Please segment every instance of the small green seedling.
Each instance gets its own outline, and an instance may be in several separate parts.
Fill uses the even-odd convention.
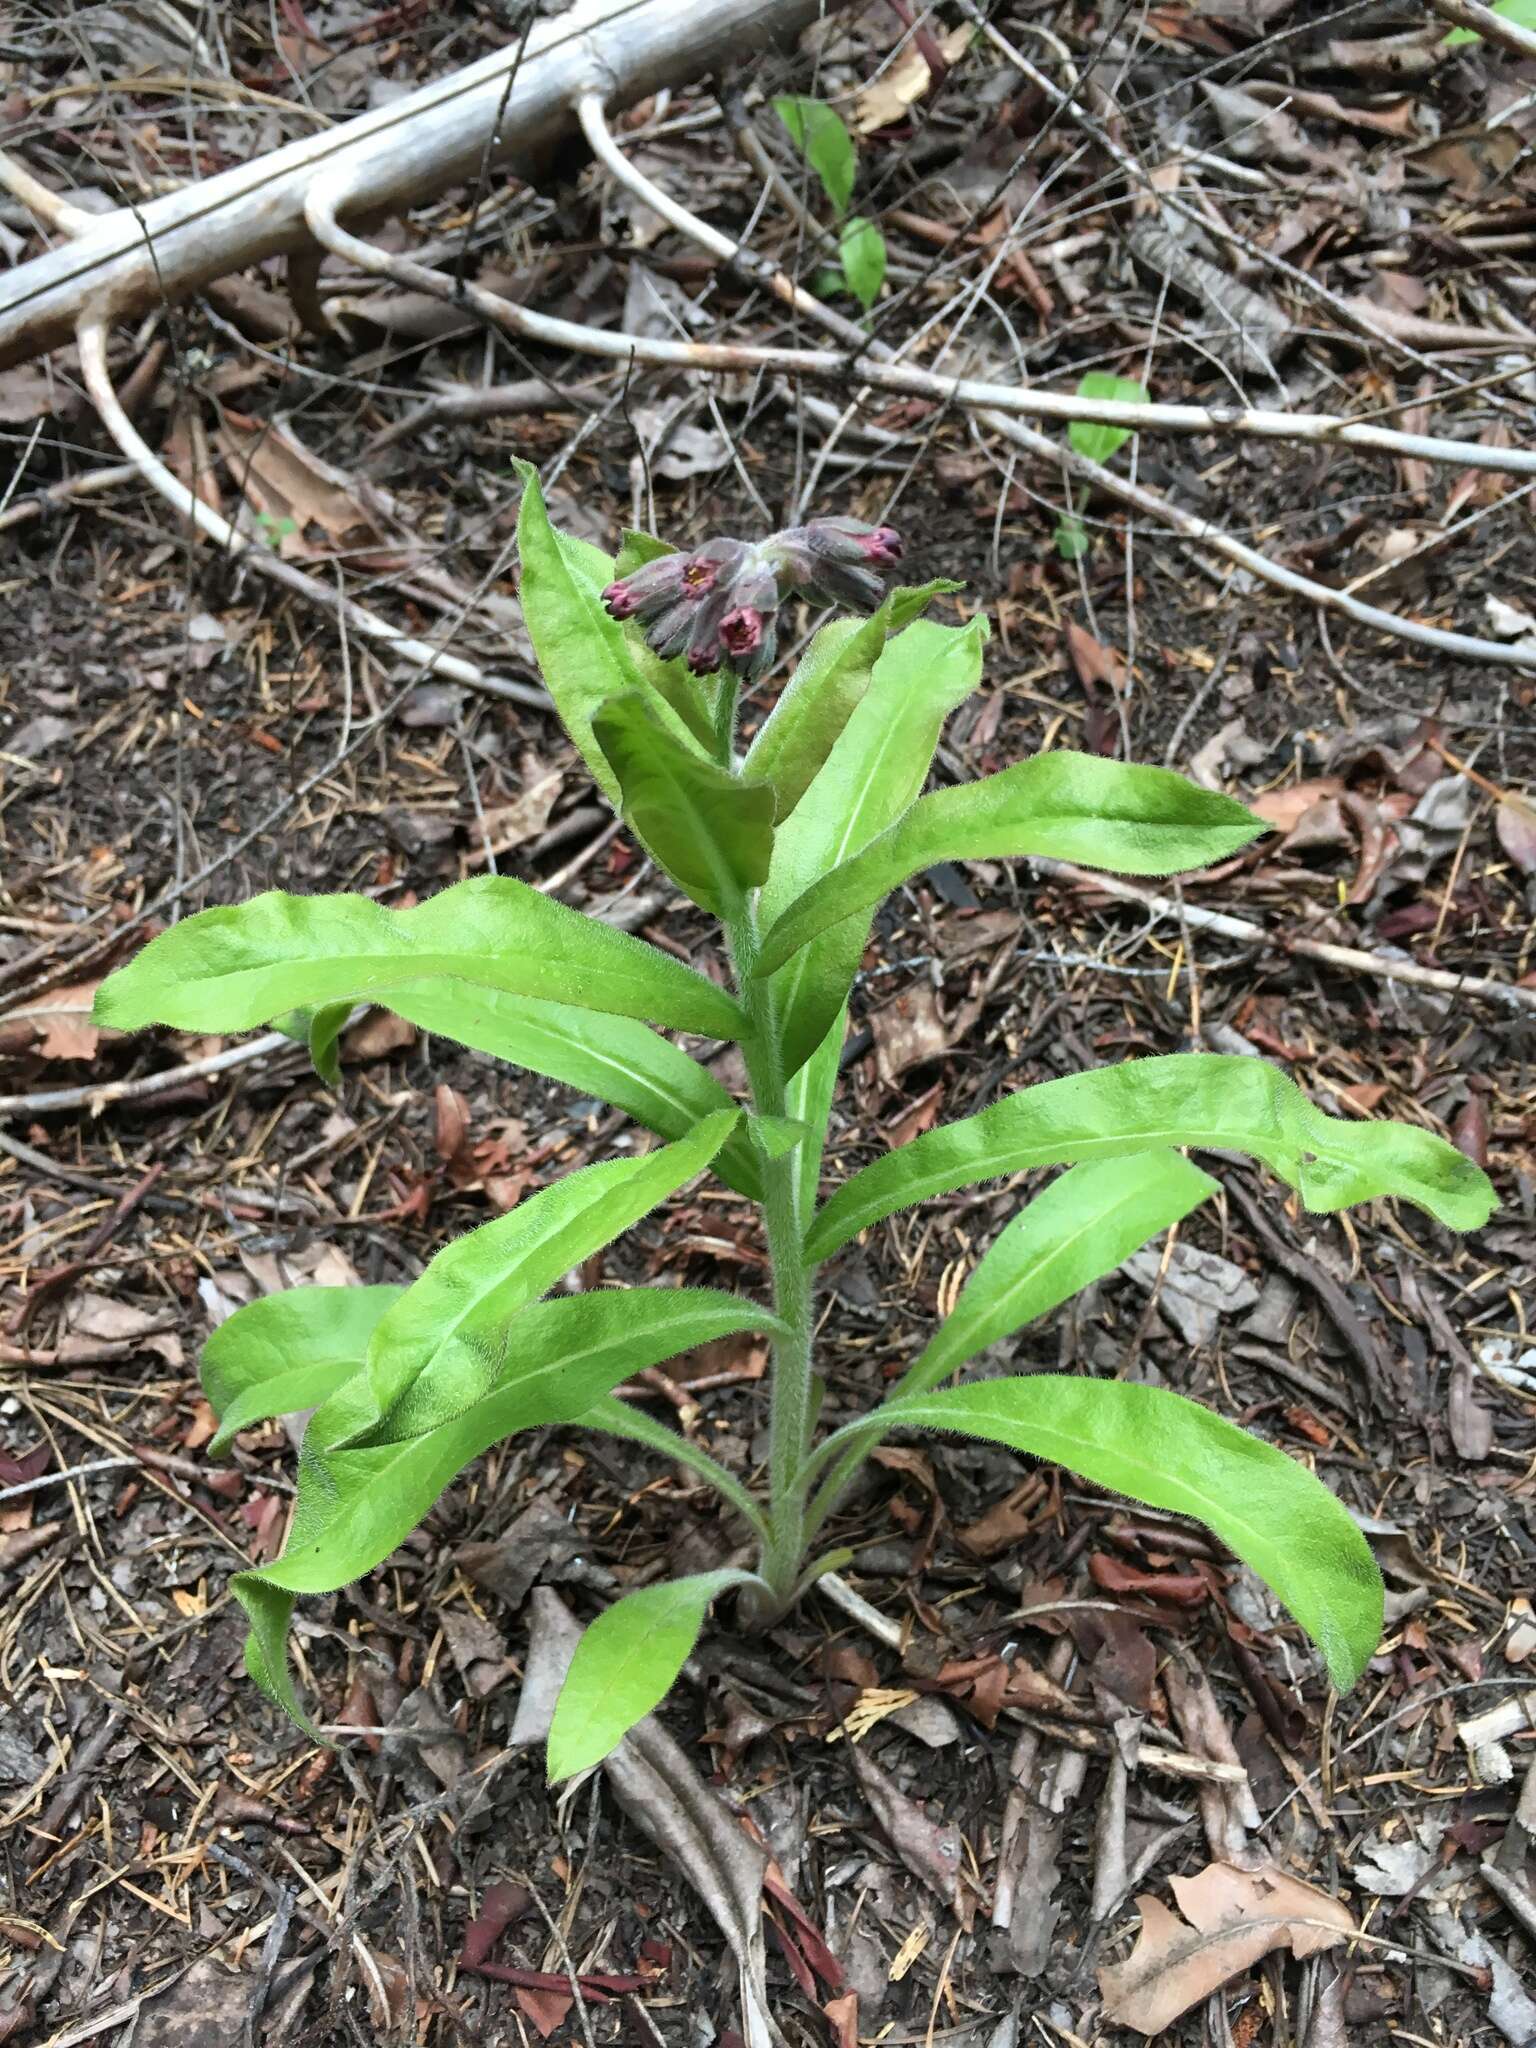
[[[1393,1195],[1461,1231],[1482,1225],[1494,1203],[1485,1174],[1425,1129],[1327,1117],[1279,1069],[1257,1058],[1192,1053],[1136,1059],[1021,1088],[881,1155],[826,1192],[821,1169],[852,989],[876,911],[888,893],[939,862],[1044,856],[1131,875],[1165,876],[1227,859],[1267,828],[1241,805],[1165,770],[1052,751],[971,783],[922,793],[945,720],[981,681],[986,624],[942,625],[921,615],[941,584],[889,589],[902,544],[891,529],[826,518],[753,544],[721,538],[684,554],[632,535],[618,560],[550,525],[536,475],[527,466],[519,526],[522,612],[550,694],[588,769],[652,860],[719,927],[723,980],[507,876],[477,877],[400,911],[364,897],[273,894],[195,914],[153,940],[99,990],[95,1016],[104,1026],[230,1033],[281,1023],[332,1073],[337,1032],[360,1001],[612,1104],[661,1141],[571,1172],[440,1249],[410,1286],[299,1287],[241,1307],[207,1342],[201,1368],[222,1448],[251,1423],[307,1408],[294,1516],[283,1556],[232,1581],[250,1620],[249,1672],[307,1730],[285,1649],[295,1599],[334,1592],[382,1566],[470,1461],[511,1433],[553,1423],[602,1432],[688,1468],[717,1491],[725,1520],[718,1568],[626,1594],[586,1631],[560,1695],[549,1744],[549,1775],[560,1780],[599,1762],[674,1683],[713,1602],[731,1596],[745,1625],[771,1623],[847,1553],[827,1547],[840,1504],[865,1459],[895,1431],[932,1430],[983,1439],[1056,1464],[1128,1499],[1198,1519],[1267,1583],[1317,1645],[1334,1686],[1353,1686],[1379,1643],[1384,1593],[1369,1547],[1348,1513],[1302,1462],[1166,1388],[1052,1373],[1001,1373],[976,1361],[1101,1277],[1218,1191],[1188,1149],[1252,1155],[1319,1213]],[[824,1428],[816,1351],[822,1270],[864,1230],[925,1199],[1051,1167],[1060,1171],[1015,1211],[885,1399]],[[592,1255],[707,1171],[757,1210],[770,1265],[769,1298],[683,1284],[560,1290]],[[621,1381],[692,1346],[747,1330],[772,1343],[767,1473],[751,1488],[691,1440],[615,1397]],[[778,605],[793,595],[855,610],[821,627],[743,755],[736,736],[739,689],[772,673]],[[739,1046],[748,1086],[738,1100],[706,1063],[722,1040]]]
[[[1135,434],[1132,428],[1088,421],[1070,421],[1068,428],[1068,442],[1077,454],[1103,465]],[[1130,403],[1146,403],[1149,394],[1141,383],[1104,372],[1087,372],[1080,381],[1076,393],[1080,397]],[[1071,506],[1069,490],[1069,505],[1052,536],[1060,558],[1075,563],[1089,552],[1092,544],[1083,520]]]
[[[885,239],[875,224],[863,216],[847,214],[858,169],[854,140],[839,114],[828,104],[803,96],[780,96],[772,103],[786,130],[818,176],[840,222],[838,244],[842,281],[867,313],[877,299],[886,277],[887,251]]]

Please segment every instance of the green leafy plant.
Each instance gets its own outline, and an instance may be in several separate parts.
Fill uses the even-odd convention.
[[[1068,442],[1076,453],[1097,463],[1104,464],[1134,435],[1131,428],[1088,421],[1071,421],[1068,427]],[[1087,372],[1078,383],[1077,396],[1131,403],[1146,403],[1149,393],[1139,382],[1103,372]],[[1091,541],[1084,522],[1072,505],[1069,491],[1068,507],[1052,535],[1059,556],[1068,562],[1078,560],[1090,551]]]
[[[442,1248],[409,1287],[299,1288],[242,1307],[208,1341],[201,1369],[223,1447],[253,1422],[306,1408],[294,1519],[282,1557],[233,1580],[250,1620],[248,1670],[308,1729],[288,1668],[285,1639],[295,1598],[333,1592],[380,1566],[469,1462],[508,1433],[554,1422],[603,1432],[685,1465],[716,1489],[736,1536],[719,1569],[626,1594],[583,1637],[552,1723],[548,1768],[557,1780],[599,1761],[669,1689],[714,1602],[730,1595],[749,1624],[779,1617],[843,1554],[826,1547],[840,1501],[866,1458],[893,1431],[932,1430],[985,1439],[1059,1464],[1113,1493],[1199,1519],[1267,1582],[1319,1647],[1334,1685],[1353,1685],[1378,1644],[1383,1592],[1369,1549],[1346,1511],[1303,1463],[1170,1390],[1052,1374],[961,1376],[989,1348],[1044,1316],[1207,1200],[1217,1185],[1185,1149],[1248,1153],[1320,1212],[1395,1195],[1457,1230],[1480,1226],[1493,1206],[1487,1177],[1449,1143],[1417,1127],[1331,1119],[1261,1060],[1193,1054],[1141,1059],[1027,1087],[875,1159],[821,1200],[821,1164],[853,983],[875,910],[888,892],[936,861],[1049,855],[1136,875],[1165,875],[1228,858],[1266,828],[1241,805],[1165,771],[1054,751],[973,783],[922,794],[945,719],[980,683],[986,629],[921,616],[940,585],[887,589],[902,543],[893,531],[830,518],[753,543],[719,539],[685,554],[631,535],[617,561],[550,526],[535,473],[527,469],[519,524],[523,612],[546,682],[573,742],[652,860],[719,926],[729,985],[509,877],[477,877],[401,912],[355,896],[268,895],[187,917],[111,975],[96,1000],[101,1024],[227,1032],[280,1022],[333,1074],[337,1031],[360,1000],[614,1104],[662,1140],[650,1150],[583,1166]],[[1038,1168],[1064,1169],[1020,1208],[978,1262],[946,1318],[880,1405],[823,1430],[814,1342],[818,1269],[866,1227],[930,1196]],[[707,1170],[759,1206],[771,1268],[770,1301],[685,1285],[553,1294],[562,1277]],[[768,1472],[757,1490],[613,1391],[631,1374],[711,1338],[760,1331],[772,1342]],[[740,687],[771,672],[779,604],[793,592],[856,608],[818,631],[743,755],[736,732]],[[750,1086],[740,1102],[668,1031],[738,1043]]]
[[[878,227],[866,217],[847,213],[857,173],[856,148],[851,134],[837,111],[827,103],[803,96],[779,96],[772,103],[788,134],[816,173],[839,220],[838,251],[842,281],[868,313],[886,280],[887,245]]]

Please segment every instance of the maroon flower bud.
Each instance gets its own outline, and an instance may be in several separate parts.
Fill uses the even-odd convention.
[[[735,661],[744,661],[756,652],[762,640],[765,622],[762,614],[755,607],[738,607],[727,613],[720,626],[720,640],[727,654]]]
[[[776,535],[765,547],[778,557],[783,577],[806,596],[864,611],[876,609],[885,594],[881,571],[898,563],[904,550],[900,535],[889,526],[872,527],[851,519],[835,517],[816,520]]]
[[[645,620],[655,617],[684,593],[687,557],[674,553],[643,565],[628,576],[609,584],[601,594],[609,615],[619,620],[635,617]]]
[[[693,630],[696,608],[690,600],[683,599],[654,618],[647,627],[645,639],[651,648],[662,660],[675,659],[684,652]]]
[[[771,612],[767,616],[754,606],[739,606],[727,613],[720,626],[720,639],[728,664],[744,683],[752,685],[772,666],[777,646],[776,622]]]
[[[819,558],[853,565],[864,563],[876,568],[895,567],[902,558],[904,550],[900,535],[888,526],[870,527],[853,519],[829,517],[810,522],[802,531],[813,554]]]
[[[902,541],[893,528],[831,517],[781,532],[756,545],[725,537],[713,538],[690,552],[665,555],[608,585],[602,599],[611,617],[639,622],[651,649],[664,660],[683,656],[694,674],[711,675],[725,665],[744,682],[754,682],[771,668],[777,649],[776,612],[792,590],[828,603],[871,611],[885,594],[882,572],[901,560]]]

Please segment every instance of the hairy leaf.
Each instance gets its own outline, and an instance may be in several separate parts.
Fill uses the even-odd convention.
[[[1342,1693],[1355,1685],[1380,1642],[1383,1613],[1383,1588],[1370,1548],[1346,1510],[1304,1465],[1210,1411],[1167,1390],[1128,1383],[1042,1375],[977,1382],[892,1403],[884,1421],[986,1438],[1060,1465],[1093,1483],[1154,1508],[1191,1515],[1207,1526],[1267,1583],[1321,1650],[1334,1686]]]
[[[496,1380],[471,1407],[420,1436],[363,1448],[339,1449],[327,1434],[337,1419],[327,1402],[313,1417],[302,1446],[294,1520],[283,1556],[269,1567],[239,1574],[230,1583],[252,1623],[245,1664],[254,1680],[310,1734],[316,1733],[298,1701],[286,1663],[286,1631],[295,1596],[333,1591],[375,1569],[407,1537],[459,1471],[498,1440],[526,1427],[574,1420],[623,1378],[704,1342],[764,1326],[764,1312],[735,1297],[705,1289],[642,1289],[585,1295],[531,1304],[505,1330]]]
[[[736,1107],[731,1098],[706,1067],[646,1025],[627,1018],[445,981],[380,992],[374,1000],[425,1030],[539,1074],[613,1105],[666,1138],[680,1138],[711,1114]],[[738,1129],[728,1138],[713,1162],[715,1172],[734,1188],[756,1200],[761,1193],[761,1170],[745,1131]]]
[[[475,1403],[501,1376],[502,1346],[516,1313],[703,1170],[740,1119],[734,1108],[708,1118],[687,1136],[642,1158],[604,1161],[566,1175],[510,1212],[447,1244],[376,1326],[364,1371],[335,1395],[325,1410],[327,1441],[339,1449],[397,1441],[429,1431]]]
[[[847,1011],[841,1009],[823,1041],[789,1081],[786,1092],[786,1106],[790,1114],[805,1125],[809,1134],[799,1155],[798,1216],[808,1220],[815,1212],[831,1102],[836,1090],[847,1026]]]
[[[900,1398],[934,1386],[976,1354],[1042,1316],[1112,1271],[1151,1237],[1175,1223],[1216,1190],[1219,1184],[1176,1152],[1161,1150],[1126,1158],[1102,1159],[1073,1166],[1033,1198],[997,1237],[964,1286],[951,1313],[910,1370],[898,1391]]]
[[[552,900],[513,878],[481,876],[456,884],[416,908],[394,911],[357,895],[306,897],[273,891],[240,905],[204,910],[163,932],[100,986],[95,1005],[97,1021],[128,1032],[155,1022],[186,1030],[228,1033],[255,1027],[289,1011],[378,998],[383,991],[446,978],[543,1000],[579,997],[583,1006],[712,1036],[736,1037],[746,1022],[733,997],[707,979],[654,947]]]
[[[398,1285],[304,1286],[262,1297],[236,1310],[208,1339],[201,1354],[200,1373],[203,1389],[221,1424],[208,1447],[211,1457],[223,1455],[237,1432],[267,1419],[316,1407],[362,1367],[374,1328],[405,1291]]]
[[[1068,435],[1070,444],[1076,453],[1101,464],[1107,462],[1134,433],[1133,428],[1089,421],[1069,422]],[[1081,397],[1131,403],[1145,403],[1148,397],[1147,389],[1140,383],[1108,372],[1087,372],[1078,383],[1077,395]]]
[[[830,105],[805,96],[779,96],[772,103],[787,132],[815,170],[839,215],[847,210],[856,177],[856,157],[852,137],[840,116]]]
[[[593,734],[612,766],[621,788],[623,814],[655,859],[692,900],[723,920],[739,916],[747,893],[766,880],[773,846],[774,792],[770,785],[741,778],[682,744],[663,729],[637,693],[627,693],[606,701],[593,716]]]
[[[709,739],[708,710],[682,664],[656,662],[640,637],[609,616],[602,604],[602,591],[616,577],[617,565],[592,544],[551,527],[536,469],[529,462],[513,461],[524,486],[518,521],[519,599],[540,670],[564,726],[598,784],[615,808],[620,808],[620,786],[592,733],[592,715],[605,698],[624,691],[637,689],[676,725],[679,735]],[[627,536],[628,550],[639,562],[638,536]]]
[[[1412,1125],[1333,1119],[1315,1107],[1287,1076],[1267,1062],[1238,1055],[1175,1054],[1084,1072],[1020,1091],[972,1117],[928,1132],[856,1173],[821,1209],[807,1236],[807,1256],[823,1260],[873,1221],[929,1196],[1024,1169],[1185,1145],[1248,1152],[1298,1190],[1309,1209],[1323,1213],[1388,1194],[1409,1200],[1455,1230],[1481,1227],[1496,1204],[1486,1175],[1445,1140]]]
[[[1270,827],[1243,806],[1165,769],[1122,764],[1070,751],[1041,754],[989,778],[923,796],[892,826],[818,880],[780,916],[764,940],[757,974],[770,974],[819,933],[878,904],[893,888],[938,862],[1031,855],[1068,860],[1119,873],[1162,875],[1203,866],[1224,858]]]
[[[666,1696],[696,1642],[710,1604],[721,1593],[744,1582],[752,1575],[737,1569],[722,1569],[646,1587],[627,1594],[603,1612],[582,1634],[557,1702],[548,1740],[548,1774],[556,1783],[603,1761],[627,1732]]]
[[[945,718],[979,681],[986,625],[980,617],[961,629],[919,620],[888,641],[876,660],[871,682],[791,817],[778,829],[770,875],[760,898],[760,916],[769,924],[827,868],[847,859],[895,821],[920,792]],[[786,1072],[793,1074],[823,1041],[846,999],[863,945],[864,929],[852,922],[801,950],[770,984],[785,1047]]]
[[[862,216],[853,216],[845,223],[839,238],[839,251],[845,282],[866,313],[872,307],[884,283],[887,269],[887,248],[883,235],[873,222]]]

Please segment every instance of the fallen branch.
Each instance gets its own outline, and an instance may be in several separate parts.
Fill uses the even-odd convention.
[[[1498,45],[1514,56],[1530,59],[1536,58],[1536,32],[1482,4],[1480,0],[1428,0],[1433,12],[1453,25],[1471,30],[1486,41]]]
[[[1113,875],[1092,873],[1067,863],[1036,859],[1033,864],[1037,872],[1055,875],[1088,889],[1132,903],[1152,915],[1165,917],[1223,938],[1274,949],[1348,971],[1451,995],[1481,997],[1524,1014],[1536,1013],[1536,989],[1391,959],[1365,950],[1283,932],[1273,932],[1249,920],[1148,892]]]
[[[101,1082],[28,1094],[0,1096],[0,1117],[21,1117],[84,1108],[95,1114],[103,1107],[125,1100],[136,1100],[171,1091],[188,1083],[241,1066],[280,1051],[302,1052],[302,1046],[282,1032],[270,1032],[256,1039],[161,1072],[110,1083]]]
[[[537,21],[526,39],[393,102],[152,201],[95,218],[72,242],[14,269],[0,282],[0,368],[68,342],[85,310],[124,320],[189,295],[223,274],[305,247],[304,196],[316,176],[346,164],[352,186],[376,213],[400,212],[507,163],[526,175],[552,159],[575,125],[571,100],[600,81],[614,102],[625,106],[795,34],[838,4],[821,0],[580,0],[556,18]],[[77,209],[40,187],[60,223]]]

